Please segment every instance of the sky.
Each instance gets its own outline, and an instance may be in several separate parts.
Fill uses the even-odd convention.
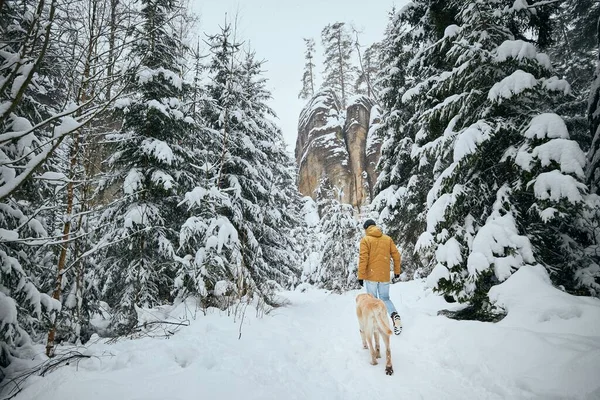
[[[406,0],[373,0],[367,1],[346,0],[190,0],[191,9],[200,15],[200,31],[207,33],[215,33],[224,22],[226,12],[229,20],[239,15],[238,30],[239,36],[256,51],[257,58],[266,60],[264,67],[266,76],[269,80],[268,86],[273,96],[270,106],[274,109],[279,119],[277,123],[282,129],[288,150],[293,152],[297,135],[297,123],[299,114],[306,101],[298,100],[304,63],[304,38],[313,38],[317,44],[316,71],[320,76],[322,72],[322,49],[320,45],[320,32],[327,24],[339,21],[354,25],[361,32],[360,41],[361,45],[366,46],[382,39],[388,18],[388,13],[394,5],[403,5]]]

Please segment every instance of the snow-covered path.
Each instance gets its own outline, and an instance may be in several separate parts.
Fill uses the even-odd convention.
[[[60,369],[44,378],[34,378],[16,400],[63,400],[67,399],[110,400],[267,399],[600,399],[600,300],[569,296],[562,304],[554,300],[550,313],[527,326],[520,326],[510,316],[498,324],[456,321],[436,316],[437,309],[449,307],[441,298],[424,289],[422,281],[394,284],[390,294],[403,317],[405,327],[402,335],[392,337],[393,376],[385,376],[383,364],[370,366],[368,351],[362,349],[354,308],[354,297],[359,291],[338,295],[316,290],[285,293],[291,304],[261,318],[256,318],[254,309],[248,308],[242,327],[242,337],[238,340],[240,325],[215,309],[206,316],[199,316],[169,339],[146,338],[120,341],[115,344],[95,343],[88,350],[97,357]],[[180,305],[171,315],[183,311]]]

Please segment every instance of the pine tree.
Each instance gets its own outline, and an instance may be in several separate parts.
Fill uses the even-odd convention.
[[[315,93],[314,82],[315,81],[314,72],[315,65],[313,61],[315,50],[315,44],[314,39],[310,38],[303,38],[306,47],[305,54],[305,60],[304,71],[302,79],[302,88],[298,96],[300,98],[306,100],[312,97]]]
[[[411,155],[420,127],[418,121],[420,116],[418,109],[425,106],[408,100],[407,90],[421,82],[425,85],[427,78],[440,72],[445,68],[445,62],[438,53],[429,54],[428,62],[420,65],[410,63],[418,52],[444,36],[444,29],[438,29],[439,21],[450,24],[454,23],[455,9],[437,1],[432,2],[418,1],[391,15],[382,46],[382,69],[377,79],[382,88],[381,102],[383,111],[382,122],[378,132],[383,138],[380,162],[380,172],[376,186],[373,207],[380,212],[380,218],[388,233],[403,248],[403,268],[409,275],[418,270],[420,275],[427,275],[431,270],[430,261],[432,254],[425,251],[416,253],[414,249],[419,236],[426,228],[426,193],[433,183],[431,172],[433,164],[421,163]]]
[[[354,93],[361,94],[373,99],[377,99],[379,90],[377,84],[376,77],[381,68],[380,60],[381,54],[381,43],[374,43],[366,49],[362,55],[359,55],[360,63],[360,67],[354,88]]]
[[[187,221],[183,231],[187,252],[195,255],[189,270],[199,272],[179,281],[190,281],[190,291],[197,291],[207,304],[226,306],[231,299],[257,299],[272,304],[271,291],[279,286],[290,287],[296,280],[299,272],[293,243],[288,232],[297,222],[291,206],[296,200],[289,198],[286,188],[293,180],[289,166],[291,162],[284,150],[281,132],[268,118],[274,114],[265,103],[270,97],[261,70],[262,62],[257,62],[250,51],[244,56],[230,26],[226,24],[218,34],[208,38],[212,56],[208,70],[211,77],[206,92],[210,100],[202,111],[203,120],[218,139],[214,144],[218,149],[214,167],[209,173],[208,186],[198,187],[186,195],[186,202],[193,208],[195,216]],[[210,188],[211,181],[218,187]]]
[[[591,139],[591,146],[587,155],[587,162],[585,174],[587,183],[590,189],[590,193],[587,197],[587,207],[580,220],[581,227],[587,233],[588,243],[584,253],[592,260],[588,266],[578,271],[577,280],[595,296],[600,296],[600,59],[599,57],[590,93],[588,108],[588,120]],[[597,29],[597,45],[600,46],[600,18]]]
[[[325,206],[321,223],[324,240],[319,267],[315,274],[315,280],[318,286],[330,290],[341,292],[358,287],[357,276],[358,245],[360,238],[360,230],[354,215],[354,211],[351,205],[341,203],[334,199],[330,199],[329,205]]]
[[[570,89],[568,83],[551,75],[552,68],[547,55],[537,52],[535,45],[516,38],[523,36],[514,21],[534,21],[535,10],[492,1],[456,2],[460,9],[456,16],[459,25],[429,25],[429,32],[444,32],[433,43],[422,49],[410,63],[425,72],[402,94],[401,101],[418,116],[410,121],[412,132],[408,165],[413,173],[412,181],[431,182],[426,198],[425,231],[417,240],[416,249],[435,256],[431,260],[435,266],[431,280],[437,282],[437,289],[459,300],[472,303],[475,318],[489,319],[487,293],[490,287],[504,280],[517,268],[537,262],[547,267],[554,282],[572,291],[577,290],[575,272],[581,266],[576,255],[581,246],[581,233],[577,230],[575,221],[582,206],[584,155],[578,145],[570,139],[567,127],[559,116],[551,112]],[[400,187],[399,201],[414,207],[421,203],[424,193]],[[538,41],[546,40],[546,26],[538,26]],[[446,18],[431,18],[431,8],[425,13],[431,21],[444,21]],[[419,17],[417,27],[428,20]],[[394,198],[388,193],[387,204]],[[396,221],[403,222],[403,215]]]
[[[110,160],[110,177],[105,183],[105,188],[115,184],[121,185],[122,200],[104,212],[102,223],[109,227],[103,240],[107,243],[116,239],[116,243],[110,247],[100,267],[103,271],[103,293],[114,312],[112,324],[116,332],[126,332],[137,323],[136,306],[153,306],[169,299],[174,275],[177,267],[175,249],[184,215],[183,208],[178,206],[182,195],[195,185],[197,171],[193,170],[194,161],[187,146],[194,121],[186,117],[181,100],[187,84],[180,79],[182,61],[178,56],[182,45],[172,33],[168,21],[176,10],[176,2],[169,0],[143,0],[141,12],[142,22],[135,31],[136,40],[132,55],[141,65],[129,71],[129,99],[120,103],[123,108],[123,124],[121,130],[110,137],[117,142],[117,150]]]
[[[562,76],[571,84],[572,94],[564,103],[559,105],[556,112],[566,116],[565,120],[573,139],[577,140],[584,151],[588,151],[591,141],[590,132],[588,127],[586,111],[590,94],[590,85],[593,79],[595,64],[597,57],[596,25],[600,14],[600,4],[594,1],[586,0],[571,0],[563,2],[557,2],[556,8],[552,10],[554,15],[549,19],[553,24],[553,42],[548,50],[558,76]]]
[[[323,175],[316,190],[316,202],[309,198],[305,200],[305,214],[311,214],[313,219],[320,217],[318,221],[312,221],[309,226],[308,236],[314,241],[304,253],[303,281],[321,288],[335,291],[339,293],[357,287],[357,276],[358,245],[360,238],[360,231],[351,205],[340,203],[340,192],[331,184],[329,177]]]
[[[594,79],[590,92],[588,110],[588,116],[591,140],[591,146],[588,152],[588,161],[586,171],[586,180],[592,192],[600,195],[600,50],[598,53],[597,67],[595,72]],[[600,16],[598,20],[597,43],[600,48]]]
[[[3,66],[0,75],[0,102],[3,106],[0,113],[0,215],[0,301],[2,310],[0,334],[0,366],[7,366],[13,356],[22,356],[26,352],[31,339],[38,341],[51,322],[52,313],[60,309],[60,304],[45,294],[48,285],[48,271],[55,260],[53,252],[45,244],[55,236],[54,228],[58,223],[57,218],[58,192],[54,185],[63,185],[65,172],[60,163],[63,156],[61,145],[66,137],[81,125],[63,108],[69,99],[69,92],[62,78],[68,74],[70,64],[60,56],[61,47],[57,45],[57,38],[61,36],[56,24],[57,2],[3,1],[0,17],[0,62]]]
[[[352,86],[355,81],[356,68],[352,65],[353,42],[345,24],[341,22],[327,25],[322,31],[321,37],[324,50],[324,74],[322,87],[334,89],[339,98],[344,108],[348,99],[353,93]]]

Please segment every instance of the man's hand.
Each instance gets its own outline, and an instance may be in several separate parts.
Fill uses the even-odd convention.
[[[359,279],[358,282],[359,283],[362,288],[364,284],[364,281],[361,279]]]

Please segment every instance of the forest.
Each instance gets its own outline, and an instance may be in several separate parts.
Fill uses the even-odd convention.
[[[127,336],[141,327],[138,310],[196,299],[200,308],[236,309],[239,304],[252,304],[266,311],[284,305],[277,293],[309,285],[339,293],[359,288],[355,272],[363,218],[374,217],[402,250],[403,280],[422,279],[449,302],[469,305],[449,315],[453,318],[498,322],[507,312],[490,299],[490,290],[524,267],[541,266],[559,290],[576,296],[600,297],[600,69],[598,61],[600,3],[593,0],[490,0],[414,1],[390,12],[383,41],[365,46],[348,23],[336,22],[324,27],[321,36],[324,57],[323,76],[314,61],[315,39],[307,38],[301,98],[308,101],[323,90],[332,90],[343,105],[356,95],[371,97],[382,113],[375,134],[383,142],[374,199],[361,211],[338,201],[334,186],[324,178],[313,200],[298,193],[296,163],[287,150],[272,109],[263,60],[237,32],[235,20],[222,23],[220,31],[198,35],[196,18],[183,0],[0,0],[0,375],[16,359],[31,357],[31,345],[43,345],[49,358],[60,343],[85,344],[94,333],[102,337]]]

